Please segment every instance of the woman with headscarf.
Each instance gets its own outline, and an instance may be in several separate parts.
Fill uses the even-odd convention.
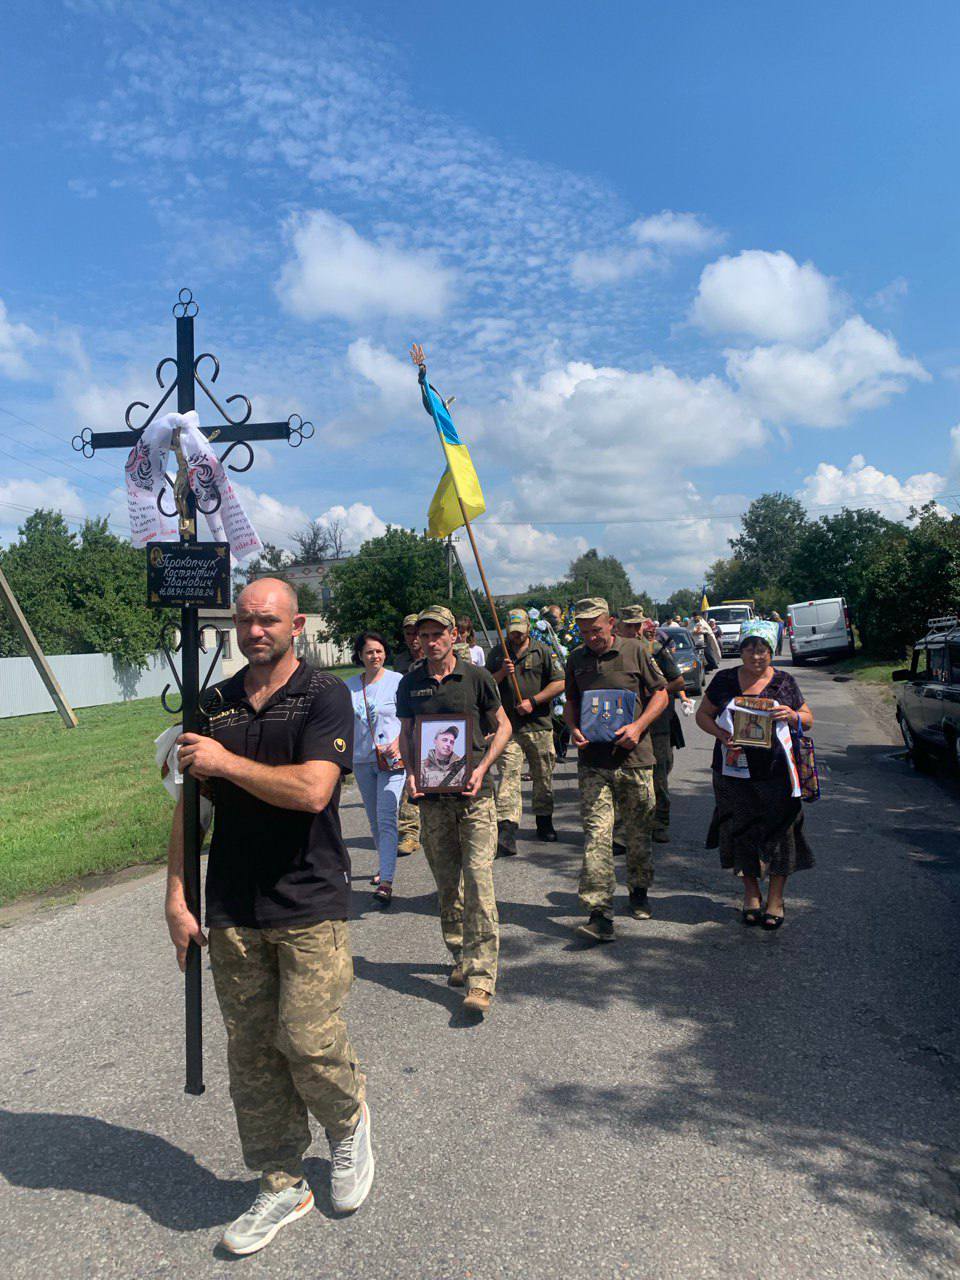
[[[784,924],[784,889],[789,874],[814,866],[814,858],[803,831],[804,824],[797,774],[789,735],[782,730],[808,731],[814,719],[793,676],[771,665],[777,640],[777,624],[756,619],[742,625],[740,641],[740,665],[717,672],[701,701],[695,718],[700,728],[717,739],[713,755],[713,782],[716,806],[707,839],[707,848],[719,848],[721,866],[742,877],[744,885],[742,923],[774,930]],[[732,701],[744,695],[773,700],[773,746],[742,747],[731,745]],[[764,906],[759,882],[769,875],[767,902]]]

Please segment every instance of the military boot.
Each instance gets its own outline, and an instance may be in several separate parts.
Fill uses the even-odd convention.
[[[553,825],[552,816],[548,815],[536,815],[536,826],[538,839],[547,842],[557,842],[558,836]]]
[[[517,852],[516,840],[518,828],[518,823],[508,820],[498,822],[498,831],[496,857],[515,856]]]

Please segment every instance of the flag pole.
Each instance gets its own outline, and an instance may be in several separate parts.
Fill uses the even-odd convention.
[[[510,653],[485,572],[479,550],[466,509],[458,488],[455,474],[451,471],[451,478],[483,588],[491,613],[505,660],[510,660]],[[418,367],[420,383],[426,385],[426,364],[421,347],[416,343],[411,349],[411,358]],[[510,678],[518,703],[524,700],[514,671],[510,673]],[[431,410],[436,425],[435,416]]]

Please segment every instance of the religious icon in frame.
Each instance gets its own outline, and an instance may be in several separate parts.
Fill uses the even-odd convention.
[[[415,777],[417,790],[426,794],[459,794],[465,789],[473,770],[472,751],[472,716],[445,713],[417,716],[414,747],[415,753]]]
[[[731,745],[743,747],[772,748],[773,742],[773,722],[772,713],[776,704],[772,699],[760,697],[741,696],[734,699],[733,716],[733,730]]]

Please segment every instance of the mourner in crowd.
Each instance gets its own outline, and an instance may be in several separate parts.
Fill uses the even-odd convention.
[[[386,640],[379,632],[369,631],[361,634],[354,643],[353,660],[364,667],[362,673],[346,680],[353,701],[354,717],[353,767],[378,855],[378,869],[373,878],[374,896],[383,908],[390,906],[398,851],[398,814],[405,777],[399,746],[400,726],[396,710],[396,695],[402,676],[387,667],[390,655]]]
[[[699,727],[717,739],[712,756],[713,784],[716,805],[707,840],[707,848],[719,848],[721,866],[742,878],[744,891],[742,922],[772,930],[781,927],[785,918],[784,897],[786,881],[791,874],[814,866],[814,857],[806,839],[799,785],[790,745],[774,734],[770,746],[742,746],[732,743],[733,700],[744,695],[771,700],[774,727],[782,725],[795,731],[810,729],[814,719],[793,676],[772,666],[777,640],[777,623],[757,619],[743,625],[740,642],[740,665],[717,672],[701,701],[696,716]],[[766,904],[763,900],[761,880],[769,876]]]
[[[420,846],[420,821],[419,810],[412,804],[404,787],[400,805],[398,819],[398,858],[415,854]],[[423,655],[417,632],[417,614],[413,613],[404,617],[402,624],[403,637],[405,649],[392,658],[392,669],[402,675],[406,674],[416,662],[422,661]]]
[[[578,781],[585,842],[579,890],[580,903],[590,916],[579,931],[594,942],[608,942],[614,939],[613,908],[615,881],[612,844],[614,824],[619,816],[624,824],[630,913],[643,920],[651,915],[647,891],[653,880],[652,830],[655,808],[653,769],[656,762],[649,727],[668,705],[665,681],[638,640],[616,636],[607,602],[601,598],[580,599],[575,608],[575,619],[584,643],[570,654],[566,674],[566,716],[570,727],[572,744],[578,751]]]
[[[421,841],[438,889],[442,935],[454,962],[449,985],[466,987],[464,1009],[481,1015],[488,1010],[496,988],[499,947],[499,922],[492,873],[497,841],[496,812],[490,770],[510,738],[510,723],[502,708],[496,684],[489,672],[455,656],[456,626],[453,614],[443,605],[426,608],[418,615],[418,635],[426,658],[403,677],[397,694],[397,709],[402,722],[401,746],[407,774],[407,790],[421,811]],[[419,769],[417,725],[422,732],[428,716],[443,717],[446,725],[454,728],[458,719],[469,733],[470,771],[463,789],[457,793],[431,791]],[[488,719],[495,725],[488,742],[484,736]]]
[[[506,654],[498,641],[488,654],[487,669],[495,680],[513,732],[500,757],[497,790],[498,856],[509,856],[517,853],[516,839],[522,815],[521,775],[524,759],[529,767],[532,781],[532,808],[539,840],[557,841],[552,817],[554,809],[553,778],[556,756],[551,712],[553,699],[564,690],[564,672],[557,655],[549,645],[531,634],[530,618],[524,609],[509,610],[506,619]],[[518,700],[514,679],[521,695]]]
[[[213,800],[215,819],[205,886],[207,938],[187,906],[184,892],[182,799],[175,812],[168,856],[166,920],[181,968],[190,942],[208,946],[215,988],[226,1029],[230,1087],[245,1165],[260,1174],[260,1191],[250,1208],[225,1229],[222,1244],[233,1254],[252,1254],[267,1245],[281,1228],[310,1211],[314,1198],[304,1175],[303,1156],[311,1144],[310,1115],[324,1128],[330,1147],[331,1202],[337,1212],[357,1210],[368,1194],[375,1174],[364,1082],[341,1012],[354,974],[349,939],[350,862],[341,834],[339,807],[341,779],[352,767],[354,718],[350,695],[342,681],[296,658],[292,644],[306,622],[291,586],[275,578],[263,578],[245,587],[236,604],[237,642],[249,665],[216,687],[223,701],[204,736],[188,732],[180,737],[179,765],[199,779]]]

